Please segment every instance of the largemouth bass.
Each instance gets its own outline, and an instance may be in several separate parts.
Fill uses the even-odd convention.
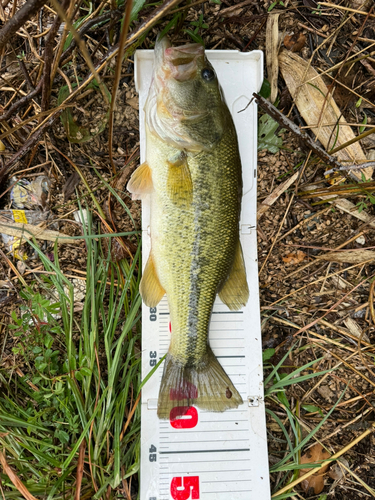
[[[249,294],[239,234],[239,222],[242,193],[241,165],[235,128],[214,70],[205,55],[204,49],[199,43],[172,47],[168,39],[157,40],[155,48],[154,74],[145,107],[146,125],[146,162],[135,171],[128,184],[128,190],[137,198],[151,195],[151,251],[139,288],[146,306],[155,307],[166,292],[170,312],[171,328],[171,342],[165,361],[158,402],[158,418],[169,418],[172,408],[195,405],[200,408],[219,412],[236,407],[244,401],[213,353],[208,342],[209,323],[216,294],[231,309],[236,310],[245,305]]]

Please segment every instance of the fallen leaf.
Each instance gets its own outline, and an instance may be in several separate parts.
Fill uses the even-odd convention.
[[[282,144],[282,138],[278,137],[275,133],[278,129],[279,125],[273,118],[266,114],[265,114],[259,118],[258,137],[258,150],[266,149],[272,153],[277,153]],[[278,133],[283,133],[285,129],[281,129]]]
[[[352,264],[360,263],[371,260],[371,259],[375,260],[375,251],[368,250],[362,249],[353,249],[355,250],[346,251],[332,252],[326,253],[317,257],[319,259],[331,262],[337,262],[354,263]]]
[[[126,100],[126,104],[131,106],[133,109],[138,110],[139,108],[139,101],[137,96],[130,98]]]
[[[312,131],[325,148],[329,150],[333,147],[337,147],[355,138],[355,135],[351,127],[345,126],[347,123],[335,101],[328,89],[322,76],[306,61],[299,56],[287,50],[283,50],[279,55],[279,65],[282,75],[298,109],[301,115],[308,125],[313,126]],[[356,142],[337,152],[337,158],[339,162],[352,164],[366,162],[367,158],[359,142]],[[372,177],[372,167],[366,167],[363,171],[367,180]],[[361,180],[361,171],[352,171]]]
[[[345,458],[341,458],[340,460],[333,465],[330,469],[328,473],[329,477],[335,480],[339,480],[344,476],[345,472],[345,470],[340,466],[340,462],[348,468],[349,468],[349,464],[347,460]]]
[[[310,7],[316,9],[317,7],[317,2],[316,4],[315,0],[303,0],[303,4],[308,7]]]
[[[279,37],[278,23],[279,13],[268,14],[266,29],[266,52],[267,74],[268,80],[270,83],[271,89],[271,93],[269,99],[271,103],[274,103],[276,100],[278,92],[278,75],[279,71],[278,56],[278,35]]]
[[[79,184],[81,180],[80,176],[79,176],[78,172],[75,171],[67,180],[64,185],[62,189],[62,191],[64,198],[64,202],[66,202],[71,197],[75,190],[75,189]]]
[[[57,243],[62,244],[70,243],[71,244],[77,244],[77,240],[57,231],[53,230],[45,229],[39,226],[35,226],[31,224],[26,224],[4,223],[0,222],[0,232],[5,234],[26,240],[34,238],[39,239],[46,240],[55,242],[57,239]]]
[[[320,395],[324,398],[329,401],[331,401],[335,395],[334,394],[327,385],[323,385],[317,389]]]
[[[306,254],[302,251],[298,250],[297,252],[293,253],[289,253],[283,257],[282,258],[283,262],[290,265],[294,265],[298,264],[304,260],[306,256]]]
[[[330,464],[328,462],[316,473],[310,476],[301,482],[301,486],[305,493],[314,494],[319,494],[323,490],[324,486],[324,476]],[[306,454],[301,457],[301,464],[320,464],[324,460],[328,459],[330,456],[329,452],[324,449],[318,442],[308,450],[307,450]],[[301,469],[299,473],[300,477],[302,476],[312,469]]]
[[[25,264],[24,260],[18,260],[17,263],[17,268],[20,274],[23,275],[26,269],[26,262]]]
[[[0,451],[0,462],[2,466],[4,474],[6,474],[9,478],[17,490],[23,495],[26,500],[37,500],[29,491],[12,469],[7,462],[4,454]]]
[[[296,33],[292,35],[286,35],[283,42],[285,47],[295,53],[301,51],[304,46],[305,46],[306,40],[306,36],[302,33]]]
[[[355,321],[351,318],[349,317],[343,320],[345,325],[353,336],[359,339],[361,339],[365,341],[370,343],[370,340],[368,336],[363,332],[361,328],[356,321]]]

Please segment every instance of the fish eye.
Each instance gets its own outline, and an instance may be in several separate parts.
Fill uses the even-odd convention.
[[[215,74],[213,70],[209,68],[204,68],[203,70],[202,68],[201,75],[202,77],[205,81],[209,82],[215,79]]]

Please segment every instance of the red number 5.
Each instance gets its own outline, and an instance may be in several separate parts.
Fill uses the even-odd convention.
[[[193,499],[191,500],[199,499],[199,476],[190,476],[188,477],[175,477],[172,479],[170,489],[173,500],[186,500]]]

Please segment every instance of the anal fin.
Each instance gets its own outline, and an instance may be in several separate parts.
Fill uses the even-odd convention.
[[[142,199],[146,195],[154,191],[152,180],[152,171],[147,162],[144,162],[134,171],[127,185],[127,190],[133,195],[132,198],[135,199]]]
[[[175,158],[171,159],[167,162],[169,167],[168,171],[167,188],[168,193],[173,202],[177,205],[180,206],[184,204],[188,205],[192,202],[193,194],[193,189],[191,176],[187,160],[186,154],[182,150]]]
[[[156,273],[155,266],[153,260],[152,255],[150,255],[146,264],[140,284],[140,293],[145,304],[149,307],[155,307],[161,300],[165,293],[164,289],[161,285],[158,277]]]
[[[242,307],[245,306],[249,297],[249,291],[246,276],[246,272],[240,240],[238,242],[235,252],[235,256],[232,268],[227,279],[219,293],[219,296],[223,303],[227,305],[230,310],[238,310]]]

